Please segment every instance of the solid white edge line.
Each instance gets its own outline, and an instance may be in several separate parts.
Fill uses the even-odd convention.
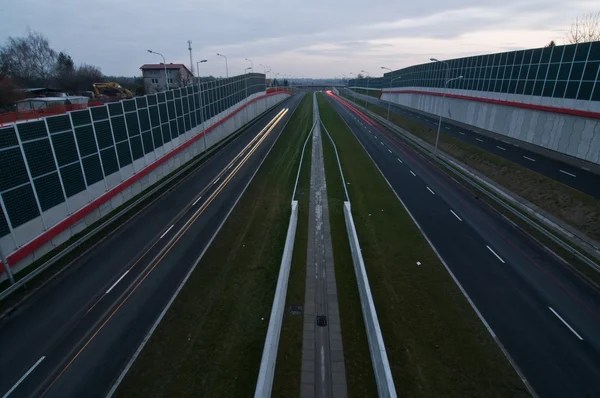
[[[572,333],[576,335],[579,340],[583,341],[583,338],[566,322],[552,307],[548,306],[548,307],[556,317],[558,317],[561,322],[566,326],[567,326]]]
[[[409,170],[412,175],[416,177],[416,174],[411,170]]]
[[[559,171],[572,177],[576,177],[577,176],[573,174],[565,171],[561,169]]]
[[[197,198],[192,205],[193,206],[195,206],[202,198],[202,196],[201,196]]]
[[[392,153],[391,149],[388,149],[389,153]]]
[[[41,356],[38,360],[13,386],[9,391],[4,394],[2,398],[7,398],[24,380],[45,358],[45,356]]]
[[[397,158],[397,160],[401,163],[403,163],[401,159]]]
[[[453,215],[460,221],[462,221],[462,220],[452,209],[450,210]]]
[[[435,192],[428,187],[426,187],[434,196],[435,194]]]
[[[532,158],[525,156],[522,157],[524,158],[531,161],[535,162],[536,160]]]
[[[483,142],[483,140],[479,138],[475,138],[477,141],[482,142]]]
[[[504,346],[488,323],[464,288],[440,254],[420,225],[416,220],[408,208],[402,200],[389,181],[385,176],[370,154],[359,140],[359,143],[367,155],[371,160],[397,198],[400,202],[431,248],[443,265],[455,283],[478,317],[486,329],[515,371],[529,392],[533,397],[537,397],[535,391],[526,378],[523,373]],[[344,122],[353,133],[354,135],[355,133],[348,125],[344,119]]]
[[[171,225],[159,238],[159,240],[163,238],[174,226],[175,225]]]
[[[487,249],[492,253],[504,264],[505,264],[505,261],[493,250],[490,246],[486,245]]]
[[[497,146],[495,147],[504,151],[506,151],[506,148],[500,147],[501,146]]]
[[[111,287],[107,290],[105,294],[109,294],[118,283],[129,273],[129,270],[127,270]]]
[[[106,395],[106,398],[111,398],[135,361],[168,311],[189,278],[216,237],[243,195],[266,159],[277,142],[281,133],[274,141],[254,172],[238,197],[231,207],[221,223],[217,228],[215,232],[208,242],[206,246],[181,283],[150,329],[125,367]],[[289,121],[299,106],[296,106],[288,119],[283,126],[281,132],[285,129]],[[277,104],[271,108],[276,108],[279,104]]]

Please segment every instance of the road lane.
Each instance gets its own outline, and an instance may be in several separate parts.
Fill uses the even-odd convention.
[[[454,125],[450,122],[442,121],[444,128],[441,133],[450,135],[462,141],[483,149],[489,152],[553,179],[596,198],[600,200],[600,176],[584,168],[578,168],[564,162],[544,156],[508,142],[482,135],[472,130]],[[433,129],[437,129],[438,117],[434,115],[425,115],[394,104],[390,104],[390,112],[400,114],[414,121],[425,125]],[[359,104],[364,106],[364,101],[384,107],[388,107],[388,102],[369,96],[357,93],[356,97],[360,99]],[[534,158],[534,163],[526,158]]]
[[[10,397],[41,395],[52,383],[52,388],[44,396],[104,396],[143,338],[195,260],[200,255],[271,146],[302,97],[296,96],[276,107],[256,124],[237,138],[163,196],[130,220],[112,235],[78,260],[62,275],[24,303],[0,324],[0,394],[7,392],[42,354],[47,358],[11,393]],[[291,108],[229,182],[222,184],[243,161],[243,157],[236,159],[236,155],[243,151],[247,154],[254,146],[244,149],[283,108]],[[223,184],[222,190],[169,252],[163,250],[188,220]],[[224,180],[214,185],[216,178]],[[205,199],[200,201],[199,192]],[[160,264],[155,260],[161,256]],[[223,169],[228,173],[221,176]],[[106,293],[114,285],[113,291]]]
[[[541,396],[580,396],[600,394],[600,301],[598,292],[582,281],[566,267],[466,190],[448,177],[434,165],[411,149],[389,130],[342,104],[337,97],[328,97],[366,149],[458,279],[534,389]],[[553,307],[584,340],[579,340],[549,309]],[[437,194],[433,195],[427,191],[428,186]],[[370,126],[367,130],[357,120]],[[375,132],[376,140],[368,130]],[[386,148],[393,149],[391,155]]]

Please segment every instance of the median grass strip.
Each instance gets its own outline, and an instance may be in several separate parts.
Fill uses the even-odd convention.
[[[533,171],[467,143],[457,138],[442,133],[440,137],[439,148],[461,162],[486,176],[510,191],[520,196],[551,214],[557,218],[576,228],[594,240],[600,241],[600,201],[588,195]],[[422,124],[400,114],[390,111],[390,121],[400,127],[431,144],[435,144],[437,132]],[[387,108],[376,105],[369,104],[369,109],[383,117],[387,117]],[[353,101],[353,96],[343,93],[344,97]],[[358,103],[362,105],[360,99]]]
[[[227,397],[247,397],[253,395],[255,387],[287,230],[290,212],[290,202],[301,150],[307,131],[293,128],[312,112],[306,97],[295,112],[270,153],[217,236],[132,367],[117,392],[117,396],[140,397],[222,396]]]
[[[298,397],[300,393],[302,357],[303,321],[304,317],[301,309],[304,305],[305,297],[306,265],[310,188],[310,177],[312,146],[309,141],[306,147],[296,194],[298,202],[298,220],[294,247],[286,297],[286,309],[283,320],[277,356],[272,397]],[[312,94],[306,94],[302,106],[306,107],[299,122],[289,128],[297,130],[296,134],[302,134],[310,131],[312,124],[312,114],[313,98]]]
[[[349,192],[356,227],[397,391],[403,396],[483,396],[487,397],[528,396],[527,390],[473,310],[360,144],[335,110],[324,98],[319,98],[321,116],[337,145]]]

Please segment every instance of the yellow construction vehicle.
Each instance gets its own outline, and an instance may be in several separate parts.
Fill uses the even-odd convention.
[[[95,97],[102,100],[114,100],[129,99],[134,97],[132,92],[124,88],[115,82],[105,82],[103,83],[94,83],[93,85]]]

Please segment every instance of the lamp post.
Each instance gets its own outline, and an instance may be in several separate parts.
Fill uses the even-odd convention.
[[[200,84],[200,80],[199,65],[201,63],[205,63],[208,61],[206,59],[196,62],[197,66],[196,72],[197,76],[198,84]]]
[[[205,152],[207,151],[205,122],[206,116],[205,110],[203,105],[201,84],[200,75],[199,64],[201,63],[205,63],[208,61],[205,59],[200,61],[196,62],[197,66],[196,72],[199,89],[198,88],[199,100],[200,107],[202,118],[202,123],[203,139],[205,147]]]
[[[226,71],[226,76],[228,79],[228,68],[227,57],[225,55],[218,53],[216,55],[224,58],[225,59]]]
[[[438,125],[437,135],[436,140],[434,152],[434,155],[437,156],[437,151],[440,134],[442,118],[444,107],[448,83],[452,82],[453,81],[458,80],[463,78],[463,76],[458,76],[458,77],[446,80],[444,86],[444,93],[442,99],[440,114]]]
[[[249,117],[248,102],[248,78],[247,74],[248,70],[253,70],[251,69],[253,68],[249,67],[245,69],[245,97],[246,107],[245,105],[246,111],[246,117],[247,115],[246,125],[249,121]]]
[[[163,59],[164,70],[165,74],[165,79],[166,87],[167,91],[170,87],[169,86],[167,75],[167,73],[166,62],[164,57],[161,53],[155,52],[151,50],[147,50],[148,52],[153,54],[160,55]]]
[[[354,102],[357,103],[356,95],[356,91],[353,91],[354,97]],[[352,72],[351,72],[348,74],[356,76],[357,78],[357,75]]]
[[[253,73],[253,61],[247,58],[244,59],[248,61],[251,63],[251,70]]]
[[[360,71],[367,74],[367,90],[366,94],[368,97],[369,93],[369,90],[370,76],[369,72],[365,71],[366,70],[362,70]],[[368,103],[366,97],[365,100],[365,106],[368,110]]]
[[[389,123],[390,104],[390,101],[388,101],[387,119]],[[391,93],[392,83],[393,79],[391,78],[392,76],[390,74],[390,82],[389,86],[390,90],[390,95],[391,97]],[[390,68],[384,67],[382,66],[381,69],[386,70],[388,70],[391,74],[392,70]]]

